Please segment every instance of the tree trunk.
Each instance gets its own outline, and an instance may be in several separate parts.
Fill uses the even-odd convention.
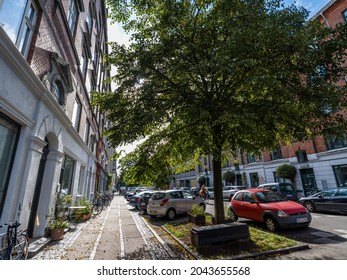
[[[221,153],[221,151],[219,155],[214,154],[212,164],[213,162],[213,168],[214,190],[214,206],[216,222],[218,224],[224,223],[224,207],[222,186],[222,180]]]

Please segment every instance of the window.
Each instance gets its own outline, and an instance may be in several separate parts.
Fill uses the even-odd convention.
[[[346,186],[347,182],[347,165],[339,165],[337,166],[333,166],[333,168],[335,176],[337,182],[337,186]]]
[[[89,143],[89,138],[90,128],[90,124],[88,120],[87,120],[85,124],[84,137],[84,141],[86,144],[87,146]]]
[[[38,13],[38,9],[32,0],[25,0],[9,1],[4,1],[4,2],[0,12],[0,23],[8,35],[24,57],[26,57],[28,53],[31,41],[35,27]]]
[[[77,99],[76,98],[74,105],[73,113],[72,118],[72,123],[74,128],[78,131],[79,131],[80,120],[81,114],[81,104],[79,100]]]
[[[89,7],[86,19],[86,25],[89,33],[91,33],[93,21],[92,16],[92,7],[90,2]]]
[[[64,194],[70,194],[71,192],[72,186],[72,182],[74,170],[75,162],[73,159],[66,155],[65,156],[62,165],[60,177],[60,192]]]
[[[256,162],[256,160],[255,156],[251,154],[247,154],[247,161],[248,163],[252,163]]]
[[[281,148],[279,147],[277,147],[273,149],[270,153],[270,158],[271,160],[275,160],[282,159],[282,157]]]
[[[64,90],[60,81],[54,80],[52,83],[52,93],[56,100],[60,105],[64,105],[65,103]]]
[[[0,217],[3,209],[9,181],[13,162],[15,154],[17,143],[20,130],[20,126],[9,119],[5,116],[0,113],[0,164],[0,215]]]
[[[249,202],[255,202],[255,200],[253,196],[251,196],[253,195],[247,192],[245,192],[243,196],[243,197],[242,201]]]
[[[69,6],[68,21],[69,28],[71,32],[72,35],[74,33],[77,17],[77,11],[76,4],[74,0],[71,0],[70,7]]]
[[[331,136],[329,137],[328,137],[326,141],[327,141],[327,146],[328,150],[330,150],[342,148],[347,147],[347,136],[341,137]]]
[[[308,161],[307,154],[305,150],[302,150],[300,149],[296,151],[296,156],[299,163],[309,162]]]
[[[344,21],[347,22],[347,9],[343,11],[342,14]]]
[[[252,173],[248,174],[250,175],[251,186],[252,188],[256,188],[259,184],[259,180],[258,173]]]

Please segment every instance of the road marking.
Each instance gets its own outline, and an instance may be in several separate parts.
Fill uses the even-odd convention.
[[[138,221],[137,220],[138,216],[137,218],[134,213],[131,211],[129,211],[137,228],[140,233],[151,256],[153,260],[157,259],[156,256],[151,248],[148,240],[146,234],[141,226],[140,226]]]
[[[99,233],[95,243],[92,251],[89,257],[89,260],[93,260],[95,256],[97,248],[100,242],[104,229],[106,222],[110,212],[111,206],[109,206],[106,214],[102,225],[99,231]]]
[[[157,233],[149,224],[143,217],[141,217],[142,221],[146,224],[147,227],[157,239],[161,244],[170,256],[171,258],[176,259],[177,257],[176,255],[171,249],[163,240]]]
[[[119,225],[119,229],[120,245],[120,250],[121,250],[120,254],[120,258],[123,259],[125,258],[125,248],[124,237],[122,227],[121,213],[120,202],[119,197],[118,200],[118,209]]]

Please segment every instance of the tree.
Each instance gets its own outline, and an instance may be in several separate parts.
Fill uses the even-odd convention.
[[[231,171],[228,171],[224,173],[223,176],[223,180],[224,180],[229,183],[233,184],[235,180],[235,173]]]
[[[131,168],[139,176],[168,178],[170,174],[189,168],[188,159],[192,163],[201,156],[212,155],[215,202],[215,212],[217,223],[225,222],[222,191],[222,165],[224,153],[240,150],[257,154],[263,150],[294,139],[303,140],[315,134],[322,133],[346,126],[341,114],[335,112],[345,105],[343,97],[346,89],[336,83],[344,74],[345,69],[341,67],[346,46],[346,25],[342,25],[333,30],[307,20],[308,13],[305,9],[292,6],[284,8],[278,0],[144,0],[138,1],[108,0],[112,18],[123,23],[126,30],[132,32],[132,42],[128,48],[112,42],[109,62],[117,67],[117,73],[112,79],[118,86],[113,92],[93,94],[93,103],[108,115],[112,126],[106,133],[112,145],[118,146],[142,139],[146,139],[132,154],[135,163]],[[321,66],[325,67],[324,76],[319,70]],[[129,15],[135,13],[135,19]]]
[[[289,179],[293,182],[296,174],[296,169],[293,165],[289,164],[283,164],[279,166],[278,166],[276,170],[276,174],[277,176],[282,178]]]

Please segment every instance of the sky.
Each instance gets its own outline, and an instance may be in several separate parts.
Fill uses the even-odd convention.
[[[286,5],[290,5],[294,3],[294,4],[298,6],[302,6],[310,12],[310,17],[314,15],[331,0],[284,0],[284,4]],[[109,28],[108,26],[109,31],[108,38],[110,42],[116,41],[121,44],[128,45],[129,43],[129,35],[125,33],[122,29],[120,25],[116,24],[111,24],[109,20]],[[127,153],[131,151],[135,148],[137,143],[136,143],[117,149],[118,150],[125,150],[126,152]]]

